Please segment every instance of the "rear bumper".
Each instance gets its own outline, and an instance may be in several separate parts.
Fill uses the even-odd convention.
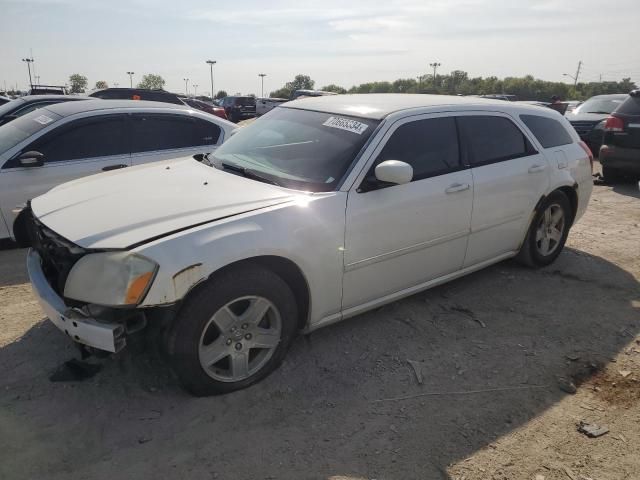
[[[120,351],[126,345],[125,334],[125,327],[121,324],[110,324],[86,316],[77,310],[67,307],[62,299],[50,286],[42,270],[40,256],[35,250],[30,249],[27,256],[27,269],[34,293],[41,307],[51,322],[74,341],[98,349],[114,353]]]
[[[599,161],[603,166],[630,173],[640,174],[640,149],[635,149],[618,147],[603,145],[600,150]]]

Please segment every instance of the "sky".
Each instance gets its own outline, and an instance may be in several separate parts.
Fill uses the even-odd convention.
[[[545,80],[573,82],[565,73],[575,76],[578,61],[582,61],[581,81],[616,80],[629,76],[640,85],[640,50],[637,45],[640,16],[637,0],[622,0],[604,5],[601,0],[447,0],[387,0],[383,2],[355,0],[291,1],[275,0],[0,0],[2,24],[0,31],[0,82],[26,90],[28,83],[27,65],[20,60],[33,55],[36,74],[42,84],[64,84],[73,72],[87,76],[91,89],[99,79],[111,85],[129,86],[127,71],[134,71],[134,84],[146,73],[160,74],[167,81],[165,89],[184,93],[186,77],[190,93],[209,94],[211,87],[208,59],[218,61],[214,68],[214,91],[261,95],[259,73],[265,73],[264,94],[279,88],[299,73],[310,75],[318,88],[332,83],[347,87],[366,82],[408,78],[432,72],[428,63],[440,62],[439,72],[465,70],[472,76],[522,76],[528,74]]]

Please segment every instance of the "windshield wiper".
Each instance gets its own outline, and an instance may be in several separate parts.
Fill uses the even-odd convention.
[[[221,164],[223,168],[236,172],[241,174],[247,178],[278,186],[283,186],[270,176],[266,176],[253,169],[248,169],[232,163],[222,162]]]
[[[582,112],[584,113],[601,114],[607,114],[607,115],[611,113],[612,112],[598,111],[590,111],[588,112]]]

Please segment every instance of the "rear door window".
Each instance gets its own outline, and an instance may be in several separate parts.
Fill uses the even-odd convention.
[[[573,143],[573,139],[562,124],[558,121],[550,118],[537,115],[520,115],[520,118],[530,130],[544,148],[549,148],[556,147]]]
[[[220,134],[220,127],[203,120],[192,118],[188,116],[167,114],[136,114],[131,117],[133,122],[132,133],[132,152],[135,153],[185,148],[194,146],[215,144]]]
[[[466,160],[470,165],[475,167],[536,154],[535,150],[522,132],[513,122],[506,118],[497,116],[463,116],[457,118],[461,136],[466,146]]]
[[[43,137],[22,151],[35,150],[44,154],[45,163],[128,154],[126,143],[125,115],[109,115],[107,116],[98,116],[74,121]]]
[[[414,174],[413,181],[444,174],[461,168],[457,131],[454,117],[446,117],[413,121],[399,126],[389,139],[375,162],[374,167],[385,160],[398,160],[407,163],[413,167]]]

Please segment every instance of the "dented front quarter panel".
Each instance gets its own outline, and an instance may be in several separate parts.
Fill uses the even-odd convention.
[[[309,320],[313,323],[327,316],[336,314],[341,310],[343,253],[346,192],[332,192],[319,194],[301,194],[290,202],[228,218],[171,235],[138,247],[134,251],[154,260],[160,265],[156,278],[141,307],[159,306],[178,302],[195,286],[204,281],[221,268],[239,261],[259,256],[276,256],[286,258],[298,266],[306,279],[310,292],[311,304]]]

